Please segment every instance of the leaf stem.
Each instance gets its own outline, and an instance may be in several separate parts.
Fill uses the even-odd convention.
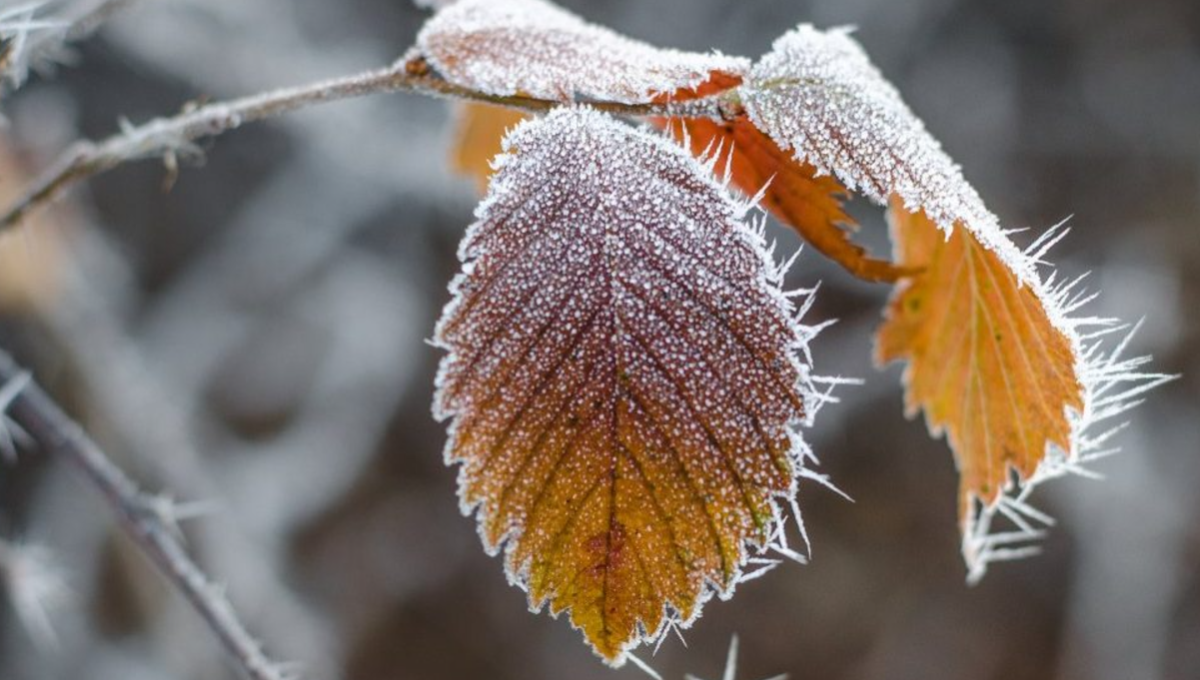
[[[197,140],[218,136],[244,124],[275,117],[314,105],[382,93],[407,92],[436,97],[480,102],[534,112],[546,111],[567,103],[521,96],[498,96],[456,85],[436,76],[420,57],[411,57],[399,61],[389,67],[305,85],[277,90],[228,101],[187,108],[177,116],[154,119],[140,126],[128,126],[121,132],[99,142],[81,141],[74,144],[49,166],[0,217],[0,234],[18,225],[33,212],[56,199],[74,184],[135,160],[160,157],[172,168],[178,155],[199,152],[193,144]],[[685,102],[634,104],[614,102],[587,102],[593,108],[613,114],[635,117],[723,117],[726,108],[718,96]]]

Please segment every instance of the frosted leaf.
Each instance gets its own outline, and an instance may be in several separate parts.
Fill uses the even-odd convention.
[[[991,562],[1029,554],[1029,542],[1040,537],[1048,519],[1028,504],[1029,493],[1046,480],[1084,471],[1085,464],[1098,456],[1109,436],[1094,429],[1136,404],[1138,396],[1169,378],[1140,370],[1147,360],[1120,358],[1125,345],[1106,353],[1097,336],[1120,325],[1111,319],[1077,318],[1074,313],[1092,297],[1079,293],[1074,281],[1062,282],[1039,271],[1044,254],[1064,233],[1056,229],[1025,252],[1014,244],[963,175],[845,29],[822,32],[804,24],[777,40],[772,51],[754,67],[743,91],[744,106],[751,120],[798,160],[838,177],[847,187],[882,203],[893,202],[897,263],[926,271],[899,286],[879,338],[878,359],[910,361],[905,376],[910,414],[924,408],[933,435],[948,434],[962,474],[963,553],[973,580],[981,577]]]
[[[852,234],[858,226],[843,209],[843,199],[848,196],[846,189],[834,178],[827,174],[819,175],[813,166],[797,161],[743,114],[723,121],[704,118],[673,119],[664,124],[672,136],[688,142],[697,155],[715,153],[715,168],[728,174],[730,182],[748,196],[757,196],[761,207],[795,230],[807,243],[854,275],[865,280],[894,282],[911,273],[886,261],[872,258],[864,248],[853,242]]]
[[[792,150],[797,160],[811,164],[823,173],[836,175],[851,191],[859,192],[884,205],[895,194],[911,212],[922,211],[947,233],[957,223],[965,224],[991,250],[1003,237],[997,220],[955,164],[872,63],[846,28],[823,32],[806,24],[777,39],[771,52],[754,65],[742,98],[749,117],[783,148]]]
[[[476,513],[483,541],[490,553],[504,548],[509,579],[528,591],[532,607],[566,612],[600,655],[618,665],[634,645],[691,623],[712,593],[729,596],[747,564],[769,550],[785,551],[784,508],[794,507],[797,477],[818,477],[804,466],[811,455],[797,431],[825,398],[814,391],[804,357],[813,329],[801,325],[790,302],[780,291],[781,271],[767,256],[759,229],[743,222],[748,206],[735,203],[701,163],[667,139],[629,127],[591,109],[565,108],[518,127],[506,138],[493,181],[460,250],[464,270],[451,285],[454,297],[438,325],[436,341],[449,352],[441,364],[435,410],[439,418],[453,418],[446,461],[460,465],[460,498],[464,514]]]
[[[748,60],[715,54],[698,54],[658,48],[589,23],[545,0],[460,0],[445,7],[430,19],[417,37],[417,50],[442,77],[455,84],[499,96],[523,95],[546,100],[644,103],[662,97],[687,98],[737,85],[750,66]]]

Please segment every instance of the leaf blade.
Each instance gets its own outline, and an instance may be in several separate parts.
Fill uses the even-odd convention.
[[[633,104],[697,98],[738,85],[750,65],[745,59],[714,54],[698,54],[654,47],[589,23],[546,0],[461,0],[444,8],[428,21],[417,38],[417,49],[442,77],[453,83],[498,96],[526,96],[555,101],[600,101]]]
[[[960,469],[959,510],[963,522],[970,522],[974,499],[990,507],[1000,499],[1013,471],[1022,479],[1034,477],[1049,445],[1070,452],[1072,430],[1067,411],[1083,412],[1084,387],[1076,374],[1076,360],[1071,338],[1054,327],[1041,299],[1031,287],[1023,286],[1003,260],[984,248],[967,230],[957,229],[946,239],[927,217],[892,207],[893,232],[904,262],[926,266],[926,272],[896,291],[877,339],[877,361],[881,364],[906,359],[906,407],[910,416],[923,409],[934,435],[946,432]]]
[[[1151,388],[1169,378],[1139,371],[1145,360],[1117,360],[1123,346],[1111,354],[1079,332],[1082,326],[1114,324],[1111,320],[1071,318],[1079,303],[1070,288],[1038,273],[1044,251],[1058,239],[1052,234],[1026,252],[1016,246],[957,166],[844,28],[823,32],[805,24],[777,39],[771,52],[756,64],[741,92],[747,115],[797,161],[836,175],[848,188],[892,208],[897,266],[932,268],[898,285],[877,345],[877,360],[907,359],[908,411],[924,410],[933,434],[947,432],[962,473],[959,501],[964,555],[972,581],[982,577],[990,562],[1029,554],[1029,548],[1012,545],[1040,539],[1045,516],[1028,505],[1029,493],[1044,481],[1078,472],[1100,446],[1089,429],[1134,404],[1125,396],[1117,410],[1104,407],[1103,395],[1115,386],[1131,386],[1135,392]],[[1013,522],[1013,531],[993,533],[998,516]],[[950,320],[942,334],[936,320]]]
[[[512,109],[473,102],[461,102],[454,106],[454,126],[450,156],[450,167],[455,173],[473,180],[476,184],[479,194],[485,194],[492,172],[491,162],[501,151],[501,143],[506,133],[520,123],[530,119],[528,115]]]
[[[742,211],[692,157],[662,138],[634,130],[590,110],[564,109],[521,126],[507,139],[493,184],[461,249],[465,269],[452,286],[456,295],[438,326],[437,343],[449,350],[438,377],[437,416],[452,419],[447,461],[458,465],[462,509],[477,515],[484,544],[491,553],[504,549],[509,578],[527,588],[532,607],[568,614],[596,651],[611,663],[620,663],[636,642],[659,636],[669,623],[687,625],[710,595],[731,593],[750,554],[773,546],[783,514],[778,500],[792,498],[805,455],[795,425],[805,419],[810,385],[796,348],[806,342],[755,232],[739,220]]]

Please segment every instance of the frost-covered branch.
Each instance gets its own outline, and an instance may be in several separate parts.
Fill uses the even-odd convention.
[[[563,102],[520,96],[498,96],[452,84],[434,75],[420,58],[402,60],[386,68],[189,109],[174,117],[159,118],[139,126],[126,126],[122,132],[99,142],[81,141],[71,147],[38,178],[0,218],[0,234],[17,225],[33,211],[55,199],[74,184],[135,160],[161,157],[172,169],[180,156],[198,155],[199,151],[194,142],[204,138],[215,137],[249,123],[275,117],[314,105],[377,94],[403,91],[437,97],[475,101],[535,112],[545,111],[561,106]],[[591,107],[614,114],[641,117],[667,116],[680,117],[721,117],[727,103],[716,97],[680,103],[627,104],[612,102],[588,102]]]
[[[33,50],[33,46],[42,42],[50,35],[61,35],[62,31],[69,29],[70,24],[59,19],[46,19],[36,16],[45,2],[29,2],[0,9],[0,76],[10,81],[16,86],[23,81],[28,70],[29,55]]]
[[[147,494],[105,455],[77,424],[4,353],[0,350],[0,385],[20,385],[22,389],[10,399],[6,414],[40,448],[77,468],[102,494],[113,510],[125,532],[182,593],[203,618],[245,677],[251,680],[283,680],[288,676],[281,665],[269,659],[238,617],[222,588],[207,577],[183,547],[178,522],[183,518],[178,506],[168,499]]]

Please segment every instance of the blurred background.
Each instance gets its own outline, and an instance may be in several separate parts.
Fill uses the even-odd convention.
[[[313,109],[205,142],[203,167],[185,166],[169,191],[161,162],[132,164],[89,183],[0,244],[0,345],[14,353],[136,479],[183,500],[210,503],[217,512],[187,526],[189,544],[277,657],[295,662],[309,680],[643,678],[638,669],[605,669],[564,621],[527,613],[524,593],[507,585],[499,560],[484,555],[472,521],[458,514],[454,471],[442,465],[445,430],[429,415],[437,351],[428,345],[476,198],[474,184],[447,169],[451,117],[445,102],[391,94]],[[1090,312],[1146,321],[1132,348],[1182,379],[1152,394],[1119,441],[1126,452],[1098,466],[1107,481],[1064,480],[1040,491],[1034,500],[1060,520],[1037,558],[995,567],[979,587],[965,585],[955,510],[957,481],[950,450],[902,415],[899,368],[873,369],[870,340],[889,290],[854,281],[813,253],[803,254],[790,284],[824,284],[813,318],[840,318],[813,346],[820,372],[865,377],[807,433],[829,475],[857,501],[851,504],[810,483],[799,498],[815,549],[811,567],[787,566],[742,588],[730,603],[712,603],[686,636],[640,654],[668,678],[720,676],[730,636],[741,634],[743,680],[788,672],[793,679],[916,680],[1185,680],[1200,677],[1200,5],[1194,0],[562,0],[587,18],[664,46],[758,56],[794,24],[857,25],[859,39],[1008,225],[1042,230],[1072,215],[1073,233],[1051,256],[1070,276],[1092,271],[1091,286],[1104,292]],[[0,196],[4,203],[73,139],[107,137],[123,117],[136,122],[179,110],[189,101],[226,98],[388,64],[406,50],[427,13],[405,0],[139,0],[1,103]],[[69,470],[29,451],[0,470],[0,546],[43,546],[68,594],[50,613],[58,644],[42,643],[0,602],[0,679],[185,680],[236,677],[199,619],[115,528],[101,500]],[[866,242],[887,253],[881,211],[856,204]],[[786,252],[799,246],[789,230],[776,228]],[[95,0],[67,0],[57,6],[74,12]]]

